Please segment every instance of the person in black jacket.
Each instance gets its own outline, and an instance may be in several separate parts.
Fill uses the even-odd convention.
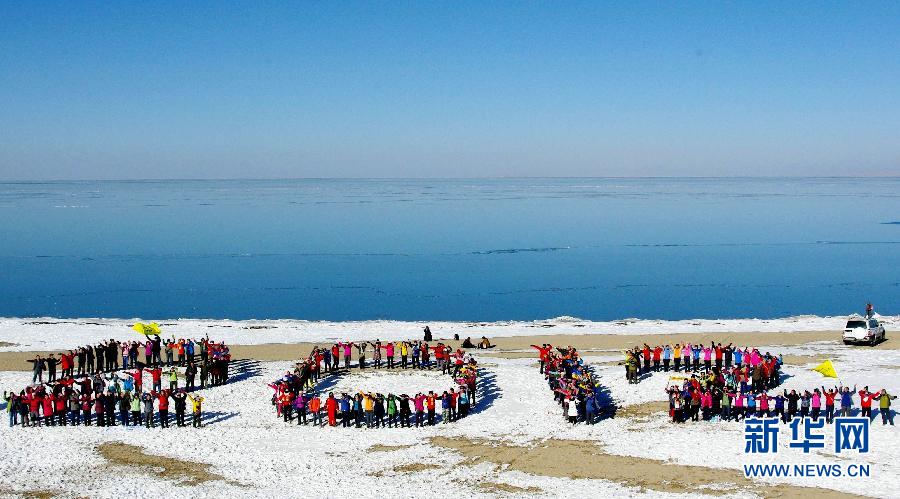
[[[189,362],[185,369],[185,373],[186,383],[185,388],[188,390],[195,390],[195,379],[197,372],[197,367],[193,362]]]
[[[114,339],[110,339],[110,340],[106,347],[106,364],[108,370],[117,370],[119,367],[119,350],[120,346],[118,342]]]
[[[83,375],[87,373],[85,371],[86,367],[86,350],[84,347],[80,347],[77,351],[78,371],[78,375]]]
[[[45,369],[46,364],[43,358],[38,355],[33,359],[26,361],[33,364],[32,370],[33,374],[33,383],[43,383],[43,373]]]
[[[115,394],[109,391],[105,399],[105,414],[107,422],[106,426],[116,426],[116,406],[117,398]]]
[[[790,422],[793,417],[795,416],[798,411],[798,402],[800,398],[800,395],[796,393],[796,390],[792,390],[789,394],[786,389],[784,391],[784,396],[788,402],[788,406],[786,418],[786,423]]]
[[[95,354],[93,346],[89,345],[85,347],[86,363],[86,370],[84,374],[93,374],[95,365]]]
[[[183,388],[174,393],[172,396],[175,406],[176,418],[176,422],[177,426],[184,427],[185,423],[184,419],[186,408],[186,404],[187,396]]]
[[[51,353],[46,360],[47,371],[48,375],[48,382],[52,382],[56,380],[56,367],[59,361]]]
[[[155,366],[161,364],[161,356],[160,358],[162,340],[157,334],[151,339],[152,345],[152,362]]]
[[[105,372],[105,361],[106,357],[105,348],[106,350],[105,343],[102,343],[95,346],[94,348],[96,367],[95,373]]]
[[[399,397],[399,407],[400,423],[401,427],[410,427],[410,422],[409,420],[411,415],[410,406],[410,401],[409,397],[405,393]]]

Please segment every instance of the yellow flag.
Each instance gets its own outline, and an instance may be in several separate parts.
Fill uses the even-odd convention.
[[[811,370],[821,373],[825,377],[837,378],[838,377],[831,360],[827,360]]]
[[[141,334],[148,335],[152,334],[159,335],[161,331],[158,324],[156,323],[145,324],[141,323],[137,323],[131,328]]]

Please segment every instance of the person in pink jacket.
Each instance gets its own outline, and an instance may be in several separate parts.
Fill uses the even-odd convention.
[[[394,361],[395,347],[393,342],[389,342],[381,347],[385,350],[385,354],[387,358],[387,368],[394,368]]]
[[[816,422],[820,414],[821,408],[821,404],[822,396],[820,390],[817,388],[815,388],[811,398],[810,406],[811,404],[811,416]]]
[[[711,369],[712,355],[713,349],[709,347],[702,348],[704,362],[705,372],[709,372]]]
[[[755,367],[759,365],[762,361],[762,357],[757,349],[755,349],[751,352],[750,357],[750,359],[751,365]]]
[[[413,399],[415,412],[415,426],[418,427],[424,426],[424,418],[425,402],[426,396],[421,393],[417,393]]]
[[[703,419],[707,421],[711,418],[712,404],[712,393],[710,390],[706,390],[701,393],[701,408],[703,415]]]
[[[691,364],[692,346],[687,342],[682,348],[682,359],[684,363],[685,367],[685,372],[691,371]]]
[[[738,393],[734,396],[735,420],[739,421],[746,418],[744,403],[745,395]]]
[[[349,370],[352,353],[353,342],[349,343],[338,343],[339,347],[341,347],[343,351],[344,363],[344,367]]]
[[[123,341],[120,346],[122,361],[122,369],[128,369],[129,365],[128,363],[129,357],[130,343],[126,341]]]

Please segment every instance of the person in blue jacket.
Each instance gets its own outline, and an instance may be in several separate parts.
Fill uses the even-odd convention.
[[[342,427],[351,427],[351,409],[349,396],[345,393],[341,398],[339,402],[339,407],[342,417]]]
[[[787,417],[785,411],[785,398],[782,394],[778,394],[774,397],[775,415],[776,416],[780,417],[783,423],[787,423]]]
[[[594,424],[595,417],[598,411],[597,400],[593,392],[589,392],[585,398],[585,423],[590,425]]]
[[[857,387],[854,385],[852,392],[849,387],[840,387],[839,390],[841,397],[841,404],[840,415],[843,417],[847,417],[851,416],[853,402],[852,401],[853,394],[857,391]]]

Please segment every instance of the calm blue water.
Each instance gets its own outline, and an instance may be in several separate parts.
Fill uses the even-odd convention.
[[[0,316],[200,318],[255,318],[447,320],[539,319],[565,315],[601,320],[629,317],[676,319],[690,318],[777,317],[800,314],[831,315],[859,311],[866,301],[873,301],[882,313],[900,313],[900,178],[888,179],[596,179],[180,181],[43,183],[0,183]]]

